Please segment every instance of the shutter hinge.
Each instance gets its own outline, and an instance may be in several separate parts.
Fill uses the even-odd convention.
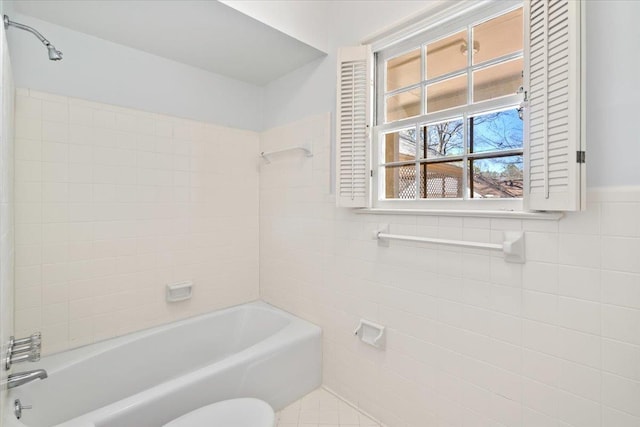
[[[370,170],[370,177],[373,177],[374,175],[374,171],[372,170],[374,169]]]
[[[577,151],[577,157],[576,159],[577,163],[586,163],[586,155],[585,151]]]

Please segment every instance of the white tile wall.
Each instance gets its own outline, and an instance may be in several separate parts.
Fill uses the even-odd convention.
[[[14,86],[8,52],[5,30],[3,27],[0,31],[0,72],[1,76],[0,91],[0,97],[2,104],[0,122],[0,345],[3,355],[5,351],[5,344],[13,333],[14,317],[13,305],[14,295],[14,265],[15,253],[14,246],[15,226],[14,209],[15,205],[14,184]],[[0,391],[0,420],[10,409],[11,403],[6,395],[6,386],[1,386]],[[8,372],[1,368],[0,373],[0,382],[5,385]]]
[[[262,133],[261,150],[290,147],[311,138],[315,156],[310,159],[294,153],[261,165],[260,194],[260,295],[267,301],[321,325],[324,332],[324,384],[389,426],[617,427],[640,426],[640,236],[639,232],[640,188],[604,189],[590,192],[587,212],[567,214],[561,221],[500,220],[418,216],[389,216],[357,214],[350,210],[336,208],[330,190],[330,117],[321,115]],[[506,264],[498,254],[474,250],[459,250],[431,245],[392,242],[389,248],[379,247],[370,234],[382,223],[391,223],[391,232],[489,241],[503,230],[526,230],[527,264]],[[387,350],[379,351],[360,343],[352,333],[361,316],[388,326]]]
[[[42,329],[44,353],[54,352],[203,312],[256,299],[258,295],[258,133],[244,131],[48,94],[19,88],[16,97],[16,299],[16,335],[24,335]],[[164,302],[164,288],[167,283],[194,280],[194,297],[191,301],[169,304]]]

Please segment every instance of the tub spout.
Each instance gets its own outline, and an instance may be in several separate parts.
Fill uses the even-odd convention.
[[[7,388],[9,389],[17,387],[33,381],[37,379],[44,379],[48,377],[47,372],[43,369],[35,369],[37,370],[32,370],[9,375],[7,382]]]

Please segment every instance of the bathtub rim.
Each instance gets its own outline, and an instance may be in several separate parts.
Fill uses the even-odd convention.
[[[59,423],[54,427],[95,427],[112,418],[116,418],[130,407],[146,400],[150,396],[161,396],[168,389],[172,389],[189,383],[203,374],[217,371],[250,360],[256,353],[266,355],[281,351],[283,338],[286,342],[285,347],[317,336],[322,342],[322,329],[317,325],[263,301],[254,301],[194,316],[99,342],[47,356],[52,359],[37,363],[52,373],[57,372],[89,358],[126,344],[137,339],[159,333],[167,329],[184,325],[204,319],[215,317],[230,312],[249,308],[273,312],[289,321],[283,327],[272,334],[229,357],[187,372],[183,375],[157,384],[147,389],[121,398],[101,407],[91,410]],[[8,427],[27,427],[27,425],[16,419],[11,413],[6,413],[3,420]],[[20,392],[19,388],[9,392],[7,396],[12,402]],[[319,382],[322,377],[322,354],[320,354],[320,363]]]
[[[53,353],[43,356],[41,360],[30,364],[29,369],[45,369],[48,374],[54,374],[70,367],[86,359],[105,353],[110,350],[123,346],[131,342],[147,337],[162,333],[164,331],[222,315],[247,308],[276,312],[290,322],[281,329],[287,328],[292,323],[301,320],[319,328],[318,326],[270,304],[258,299],[253,301],[219,309],[179,319],[103,340],[78,347]]]

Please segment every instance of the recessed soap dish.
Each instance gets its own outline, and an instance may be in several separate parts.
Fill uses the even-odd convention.
[[[168,284],[166,287],[166,302],[176,302],[186,300],[192,298],[193,282],[189,281],[182,282],[173,284]]]
[[[358,336],[364,343],[368,344],[380,349],[384,348],[385,342],[385,327],[375,323],[362,319],[361,319],[359,324],[357,328],[355,329],[354,334]]]

